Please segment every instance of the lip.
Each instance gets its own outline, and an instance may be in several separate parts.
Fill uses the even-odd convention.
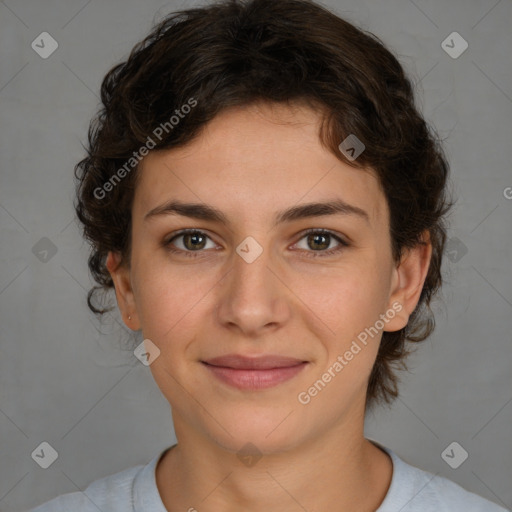
[[[223,382],[231,386],[239,389],[250,390],[265,389],[275,386],[292,378],[302,371],[309,362],[294,358],[275,355],[269,355],[254,357],[247,357],[234,354],[213,358],[206,361],[201,361],[206,368],[217,378]]]

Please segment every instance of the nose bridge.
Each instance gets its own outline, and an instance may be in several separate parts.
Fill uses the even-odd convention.
[[[271,262],[269,247],[263,250],[263,246],[257,255],[255,254],[256,248],[251,247],[251,242],[243,242],[237,249],[237,253],[233,260],[232,278],[236,287],[233,291],[242,295],[248,293],[252,295],[261,292],[266,286],[269,293],[270,287],[269,279],[272,274],[269,269]]]
[[[273,271],[272,251],[249,237],[238,246],[233,256],[231,271],[226,275],[220,296],[219,319],[224,324],[237,325],[239,329],[245,332],[253,332],[270,324],[276,324],[282,322],[286,315],[286,301],[283,288]]]

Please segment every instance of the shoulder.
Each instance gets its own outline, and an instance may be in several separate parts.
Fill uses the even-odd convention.
[[[469,491],[452,481],[446,478],[438,476],[433,477],[431,485],[426,487],[426,492],[425,497],[430,497],[438,503],[436,510],[450,512],[454,510],[463,510],[466,512],[507,512],[506,509],[497,504]],[[430,479],[430,473],[426,473]]]
[[[138,465],[94,481],[82,492],[74,492],[61,495],[47,502],[32,509],[27,512],[69,512],[71,509],[74,512],[98,512],[98,510],[107,510],[111,512],[123,511],[124,512],[129,512],[133,510],[133,494],[132,490],[134,482],[137,476],[144,467],[143,465]]]
[[[409,465],[411,469],[409,473],[417,473],[413,478],[417,484],[415,490],[416,492],[410,496],[410,507],[403,510],[418,512],[451,512],[455,511],[474,512],[506,512],[506,509],[474,493],[469,491],[458,484],[444,477],[427,472]]]
[[[377,443],[379,447],[389,454],[393,462],[393,476],[388,492],[377,512],[395,512],[399,510],[403,512],[453,512],[457,511],[472,512],[507,512],[506,509],[482,497],[467,490],[449,479],[418,468],[407,463],[391,450]]]

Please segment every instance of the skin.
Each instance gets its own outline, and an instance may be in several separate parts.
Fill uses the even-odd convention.
[[[142,162],[132,210],[132,249],[130,266],[124,263],[119,253],[111,252],[106,263],[115,283],[118,304],[128,328],[142,331],[161,351],[150,367],[159,388],[172,406],[174,427],[178,444],[162,456],[156,470],[156,482],[164,504],[170,512],[196,509],[200,512],[282,510],[376,510],[386,495],[392,477],[392,464],[388,455],[364,438],[365,394],[382,333],[374,337],[306,406],[298,402],[298,393],[308,390],[349,347],[358,334],[375,323],[396,302],[403,307],[383,328],[391,332],[404,328],[419,299],[431,256],[431,244],[421,245],[405,253],[398,265],[392,259],[387,200],[373,171],[349,167],[323,146],[318,138],[319,114],[305,105],[254,104],[222,111],[188,146],[149,154]],[[277,354],[309,361],[305,368],[292,379],[268,389],[252,391],[235,389],[219,381],[200,361],[231,353],[247,355]],[[368,220],[353,214],[324,215],[273,224],[275,213],[310,201],[323,203],[338,198],[367,212]],[[230,224],[173,214],[144,218],[148,212],[171,199],[212,205],[225,214]],[[351,244],[325,257],[321,253],[341,246],[333,237],[316,243],[302,233],[309,228],[328,230]],[[185,235],[174,239],[170,245],[182,253],[172,254],[163,244],[184,228],[196,228],[206,235],[199,252]],[[264,252],[249,264],[235,250],[248,235],[255,239]],[[253,466],[245,466],[236,453],[250,441],[263,456]]]

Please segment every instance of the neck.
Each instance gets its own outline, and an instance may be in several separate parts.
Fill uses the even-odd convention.
[[[388,455],[363,437],[363,425],[359,431],[349,433],[332,430],[313,440],[303,442],[292,450],[264,455],[258,460],[247,461],[247,466],[234,453],[223,448],[210,439],[200,435],[191,435],[191,426],[184,430],[175,417],[175,429],[179,442],[161,458],[156,470],[157,484],[163,503],[169,512],[187,511],[212,512],[279,510],[283,512],[302,510],[356,510],[360,512],[374,512],[382,502],[390,485],[392,473],[392,462]],[[188,435],[178,436],[183,431]]]

